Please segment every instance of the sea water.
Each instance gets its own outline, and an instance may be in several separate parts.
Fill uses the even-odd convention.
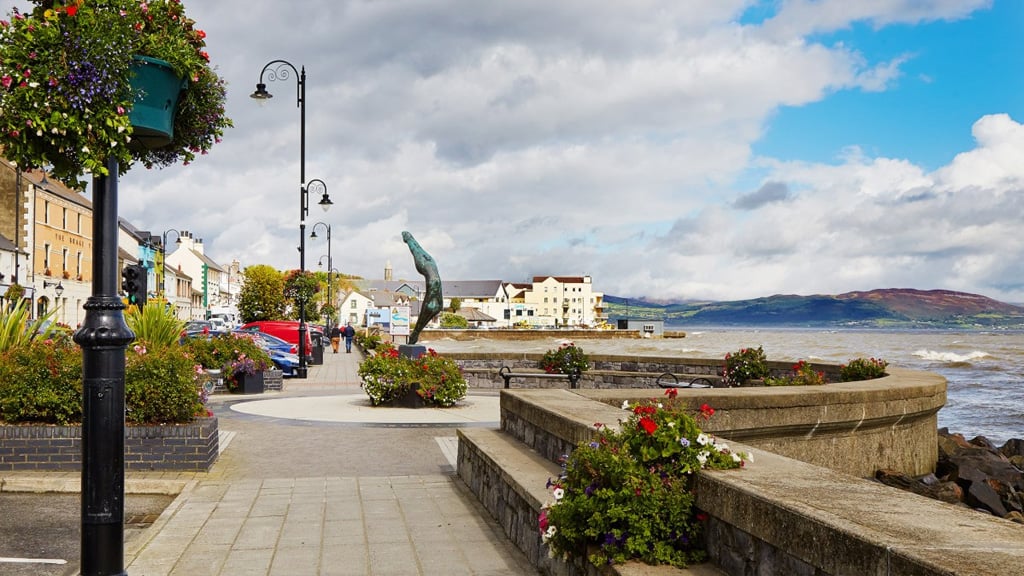
[[[889,330],[762,328],[681,327],[686,336],[682,338],[608,339],[574,339],[589,354],[625,354],[723,359],[725,354],[747,347],[762,346],[769,360],[818,362],[841,364],[858,357],[883,359],[892,366],[934,372],[948,380],[947,403],[938,415],[939,426],[971,438],[980,434],[999,446],[1010,438],[1024,438],[1024,331]],[[533,340],[512,341],[488,339],[482,330],[480,339],[461,341],[431,335],[431,340],[422,339],[420,343],[439,352],[545,352],[567,341],[556,336]]]

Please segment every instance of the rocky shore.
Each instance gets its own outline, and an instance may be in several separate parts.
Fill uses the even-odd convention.
[[[998,448],[982,435],[966,440],[963,435],[949,432],[947,428],[940,428],[938,436],[938,460],[935,473],[915,478],[889,470],[879,470],[874,477],[882,483],[936,499],[986,512],[1024,525],[1024,439],[1011,439]]]

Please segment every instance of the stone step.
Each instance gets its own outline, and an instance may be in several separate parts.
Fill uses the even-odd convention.
[[[545,574],[574,576],[599,573],[593,566],[575,566],[548,557],[546,548],[541,541],[538,525],[538,518],[541,508],[551,498],[546,481],[556,478],[561,472],[561,467],[553,463],[508,434],[495,429],[481,428],[461,428],[457,430],[459,442],[457,471],[460,478],[488,511],[500,524],[511,541]],[[723,572],[708,564],[683,569],[632,562],[623,565],[604,567],[600,573],[607,576],[724,576]]]

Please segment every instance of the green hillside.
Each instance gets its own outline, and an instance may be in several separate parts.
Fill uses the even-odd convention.
[[[778,295],[747,300],[716,302],[691,302],[662,305],[639,300],[606,296],[607,312],[611,322],[623,317],[664,320],[667,325],[808,326],[899,328],[977,328],[1024,329],[1024,308],[977,295],[941,290],[884,289],[865,292],[854,292],[838,295]]]

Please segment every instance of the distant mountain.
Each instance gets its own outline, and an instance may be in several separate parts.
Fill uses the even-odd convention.
[[[610,321],[623,317],[664,319],[666,324],[717,325],[784,325],[907,328],[1024,328],[1024,308],[979,295],[945,290],[880,289],[863,292],[850,292],[838,295],[777,295],[747,300],[719,302],[688,302],[668,304],[651,303],[643,300],[604,296]]]

